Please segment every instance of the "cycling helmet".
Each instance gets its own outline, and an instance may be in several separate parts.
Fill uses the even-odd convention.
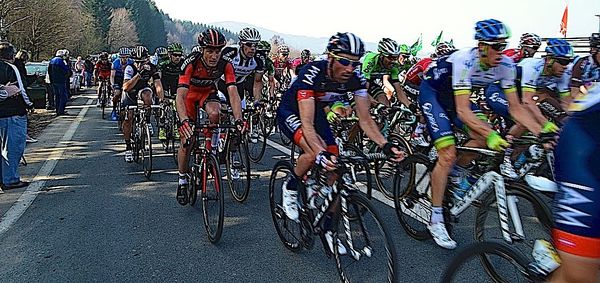
[[[521,36],[520,41],[520,46],[524,47],[528,47],[538,49],[541,45],[541,39],[538,35],[531,33],[525,33]]]
[[[199,45],[195,45],[192,49],[191,51],[192,53],[201,52],[201,46]]]
[[[400,44],[399,47],[399,53],[405,55],[410,55],[410,47],[408,45],[404,44]]]
[[[278,46],[278,53],[289,53],[290,51],[288,46],[284,44]]]
[[[547,42],[547,46],[545,50],[548,56],[560,58],[564,58],[571,59],[574,57],[574,52],[572,47],[566,40],[555,38],[550,38]]]
[[[65,53],[63,52],[66,50],[59,49],[61,50],[57,50],[55,54],[56,57],[63,57]]]
[[[167,52],[167,49],[164,47],[160,46],[155,49],[155,55],[163,57],[161,56],[164,56],[168,54]]]
[[[119,57],[117,53],[113,53],[112,55],[111,53],[110,59],[112,63],[114,61]]]
[[[302,51],[300,57],[303,58],[307,58],[311,56],[311,54],[310,50],[306,49],[305,49],[303,50]]]
[[[240,32],[238,37],[240,42],[258,42],[261,40],[261,36],[258,30],[254,28],[247,27],[243,29]]]
[[[198,38],[198,42],[201,47],[206,47],[223,48],[226,44],[226,40],[224,35],[219,31],[213,28],[209,28],[199,34]]]
[[[600,48],[600,33],[592,33],[592,35],[590,37],[590,47],[595,48]]]
[[[127,57],[131,55],[131,51],[130,48],[126,47],[121,47],[119,50],[119,56],[123,57]]]
[[[145,46],[139,45],[135,47],[134,47],[131,53],[132,60],[133,59],[138,61],[142,61],[148,58],[149,54],[148,50]]]
[[[265,51],[270,52],[271,48],[271,46],[269,42],[265,41],[261,41],[258,43],[257,50],[261,51]]]
[[[330,38],[327,47],[327,51],[335,54],[342,53],[362,57],[365,52],[364,44],[362,40],[357,36],[353,34],[348,32],[342,33],[338,32]]]
[[[108,53],[106,52],[102,52],[101,54],[100,52],[99,58],[102,59],[108,59]]]
[[[378,45],[378,52],[383,55],[386,56],[398,56],[400,53],[400,46],[395,40],[388,38],[384,38],[382,39],[381,39]]]
[[[441,42],[439,43],[438,43],[435,49],[435,55],[438,56],[443,56],[448,54],[457,49],[449,42]]]
[[[168,45],[167,50],[169,53],[182,54],[183,52],[183,48],[181,44],[179,43],[170,43],[172,44]]]
[[[510,32],[508,28],[505,24],[500,21],[493,19],[485,19],[487,20],[477,21],[475,28],[475,39],[481,41],[491,40],[506,39],[510,37]]]

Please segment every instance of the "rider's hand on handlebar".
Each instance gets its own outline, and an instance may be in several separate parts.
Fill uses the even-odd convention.
[[[239,119],[235,121],[235,123],[236,129],[239,134],[243,134],[245,132],[246,128],[245,122],[243,120]]]
[[[488,148],[496,151],[500,151],[510,146],[510,144],[505,140],[495,131],[491,131],[489,135],[488,135],[486,139],[486,143]]]
[[[327,114],[327,119],[329,123],[336,123],[340,121],[339,117],[338,116],[335,112],[331,111],[330,110]]]
[[[322,151],[317,154],[315,161],[316,164],[322,167],[327,171],[333,171],[336,169],[337,165],[337,160],[336,156],[330,153],[325,151]]]
[[[184,119],[184,120],[180,122],[179,126],[179,130],[178,128],[181,137],[183,138],[183,142],[184,144],[188,144],[188,140],[190,139],[193,133],[192,127],[191,127],[189,119]]]
[[[406,153],[400,149],[397,145],[388,142],[382,147],[383,151],[387,156],[391,158],[391,160],[395,162],[399,162],[406,158]]]

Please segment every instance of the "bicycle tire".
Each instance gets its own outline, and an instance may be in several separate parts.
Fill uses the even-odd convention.
[[[142,162],[144,171],[144,175],[149,181],[152,173],[153,165],[152,139],[150,135],[149,126],[145,125],[142,132],[143,138],[142,149],[141,147],[142,155]]]
[[[271,215],[277,234],[279,238],[286,248],[293,252],[299,252],[303,247],[301,238],[302,236],[302,228],[300,222],[291,220],[285,214],[282,201],[282,183],[293,171],[292,165],[287,161],[282,160],[276,163],[272,171],[269,183],[269,198]]]
[[[334,254],[339,275],[342,282],[383,282],[386,277],[388,282],[398,282],[397,271],[396,250],[386,224],[379,213],[367,198],[363,195],[357,192],[350,192],[346,198],[348,211],[341,210],[341,215],[338,230],[344,233],[334,233]],[[385,254],[380,267],[372,267],[373,252],[377,252],[385,250]],[[339,243],[336,239],[340,239],[342,243],[349,247],[352,242],[352,248],[348,247],[346,255],[340,255],[338,247]],[[363,268],[356,266],[361,261],[369,260],[368,267]],[[371,214],[375,224],[365,223]],[[366,278],[355,279],[351,274],[358,273],[357,276],[365,276]],[[365,247],[361,248],[356,246],[364,243]],[[379,240],[380,244],[374,243],[374,240]],[[364,236],[364,240],[359,238],[359,235]],[[354,216],[355,220],[348,220]],[[345,230],[349,228],[350,232]],[[379,229],[378,233],[374,232]]]
[[[357,171],[354,173],[358,173],[364,171],[365,175],[367,191],[367,196],[369,199],[372,197],[373,183],[373,179],[371,171],[371,167],[368,162],[361,162],[360,166],[364,168],[358,168],[364,170]],[[361,151],[359,147],[353,144],[348,143],[343,146],[344,152],[344,154],[352,155],[356,155],[364,157],[366,160],[366,158],[365,154]],[[354,180],[357,181],[359,180]]]
[[[474,257],[485,257],[489,254],[497,255],[507,260],[512,264],[515,264],[519,272],[525,276],[523,277],[528,279],[527,281],[533,282],[535,280],[529,280],[530,276],[528,270],[529,262],[526,257],[517,250],[507,244],[500,242],[476,242],[465,247],[454,256],[444,271],[441,278],[440,282],[446,283],[455,282],[455,278],[461,270],[462,265],[466,263]]]
[[[107,98],[107,94],[106,83],[102,83],[101,88],[101,99],[100,103],[101,107],[101,118],[104,119],[105,119],[105,113]]]
[[[235,149],[231,137],[228,138],[226,147],[227,157],[225,161],[227,181],[232,197],[239,202],[243,202],[247,200],[250,190],[251,176],[250,167],[250,163],[247,145],[245,136],[237,145]],[[232,174],[232,170],[237,170],[237,178]],[[235,164],[237,160],[239,164]]]
[[[140,148],[141,140],[140,142],[141,137],[139,133],[138,132],[139,130],[135,122],[132,126],[133,130],[131,135],[133,136],[132,150],[133,154],[133,158],[135,163],[139,163],[140,161]]]
[[[215,157],[211,153],[211,155],[206,156],[202,176],[202,208],[204,224],[209,241],[214,244],[219,242],[223,232],[224,212],[224,194],[221,185],[220,169]],[[212,208],[211,202],[213,202],[219,206],[215,215],[210,217],[208,209]],[[211,179],[214,183],[214,188],[210,189],[208,185]]]
[[[389,199],[393,199],[394,195],[393,180],[394,180],[396,163],[392,161],[376,161],[374,166],[375,176],[375,181],[378,189]],[[412,148],[407,140],[403,137],[399,135],[395,134],[390,134],[388,137],[388,141],[396,145],[401,149],[406,152],[407,156],[413,154]],[[377,148],[377,152],[381,152],[381,149]]]
[[[202,162],[202,156],[199,154],[191,153],[189,159],[190,157],[190,184],[188,187],[188,191],[189,205],[194,206],[197,200],[198,191],[201,190],[201,182],[202,178],[201,174]]]
[[[248,154],[251,162],[256,163],[260,162],[260,161],[264,155],[266,148],[266,143],[267,137],[264,130],[262,128],[264,125],[258,120],[259,113],[254,114],[250,116],[249,122],[250,128],[249,136],[253,134],[252,131],[258,131],[254,134],[258,136],[256,143],[252,142],[252,138],[248,137]],[[256,147],[251,147],[250,145],[258,146]]]
[[[524,185],[519,183],[506,183],[506,193],[507,201],[510,196],[517,196],[529,202],[532,206],[535,217],[541,225],[547,240],[551,239],[551,229],[553,226],[551,210],[536,192]],[[490,228],[494,229],[490,224],[486,225],[486,220],[488,213],[496,202],[496,198],[495,194],[490,194],[484,201],[482,205],[477,209],[475,221],[475,240],[479,242],[488,241],[484,232],[486,228]],[[486,272],[495,282],[507,282],[496,269],[487,256],[481,255],[481,261]],[[529,251],[533,250],[534,243],[538,238],[534,236],[534,239],[522,239],[511,246],[526,254],[521,250],[517,248],[524,246]],[[531,235],[530,230],[535,223],[534,218],[529,215],[526,217],[521,217],[521,220],[533,220],[530,222],[522,222],[523,228],[527,228],[527,235]],[[519,205],[520,214],[523,213],[523,205]],[[497,209],[495,209],[493,214],[497,214]],[[490,223],[499,223],[495,220]],[[502,240],[501,235],[497,240]],[[508,217],[509,222],[513,221]],[[496,230],[501,227],[495,227]],[[538,236],[537,232],[535,235]]]

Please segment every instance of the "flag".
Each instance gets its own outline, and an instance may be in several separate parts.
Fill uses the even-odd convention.
[[[565,8],[562,18],[560,26],[560,33],[563,34],[564,37],[566,37],[567,31],[568,12],[568,4]]]
[[[442,39],[443,29],[434,41],[432,41],[431,45],[435,47],[435,45],[436,47],[438,43],[441,42]]]
[[[416,42],[412,45],[411,45],[410,49],[410,53],[414,56],[416,56],[418,52],[422,49],[422,34],[420,34],[420,35]]]
[[[449,42],[450,45],[454,46],[453,41],[453,40],[452,38]]]

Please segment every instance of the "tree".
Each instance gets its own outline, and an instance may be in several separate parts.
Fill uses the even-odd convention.
[[[111,16],[111,20],[110,27],[108,33],[108,50],[112,51],[116,51],[119,47],[124,46],[130,46],[137,45],[139,41],[138,35],[136,29],[135,23],[131,20],[129,11],[124,8],[114,9]]]
[[[32,16],[19,12],[26,8],[22,1],[16,0],[0,0],[0,41],[4,41],[8,38],[9,31],[12,27],[20,22],[25,21]]]

